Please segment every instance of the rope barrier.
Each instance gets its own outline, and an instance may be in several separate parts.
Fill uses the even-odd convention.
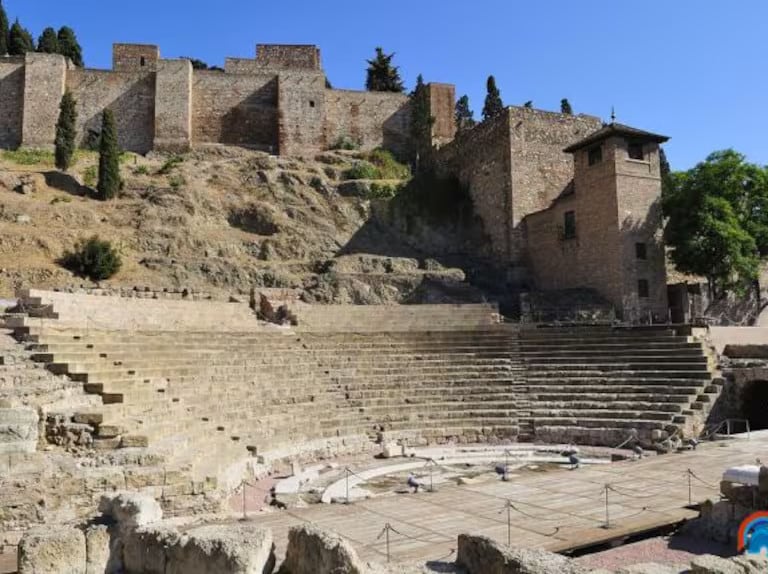
[[[629,491],[633,489],[624,489],[620,487],[618,488],[613,485],[606,485],[608,489],[622,496],[626,496],[631,497],[643,499],[656,497],[656,494],[643,495],[639,494],[630,493]]]
[[[694,473],[691,469],[687,469],[686,473],[685,474],[689,475],[696,480],[701,483],[710,488],[715,489],[719,489],[720,487],[712,484],[704,480]]]

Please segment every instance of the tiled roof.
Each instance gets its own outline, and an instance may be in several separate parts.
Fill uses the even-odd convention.
[[[665,136],[630,127],[622,124],[614,123],[610,123],[576,143],[564,149],[565,152],[571,153],[612,136],[622,136],[644,141],[652,141],[658,143],[665,143],[669,138]]]

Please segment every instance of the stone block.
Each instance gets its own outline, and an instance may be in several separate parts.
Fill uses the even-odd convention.
[[[102,514],[118,523],[122,530],[140,527],[156,523],[162,520],[162,509],[155,499],[148,496],[130,492],[103,495],[99,505],[99,510]]]
[[[274,546],[271,531],[252,525],[243,525],[211,526],[199,527],[188,532],[174,545],[169,548],[166,574],[270,574],[275,566]]]
[[[280,570],[280,574],[365,574],[367,570],[365,564],[360,560],[351,544],[337,534],[324,531],[316,527],[310,525],[292,528],[289,532],[289,540],[285,560]]]
[[[727,559],[712,555],[702,555],[693,559],[691,563],[690,574],[745,574],[741,566]]]
[[[465,569],[468,574],[586,574],[586,570],[574,564],[569,558],[539,549],[513,548],[506,548],[490,538],[479,536],[473,536],[462,534],[458,540],[457,564]]]
[[[31,530],[23,536],[19,545],[18,556],[18,574],[86,574],[86,548],[85,537],[82,531],[72,528],[57,526],[49,528]]]
[[[39,417],[35,409],[28,408],[0,408],[0,453],[30,453],[35,452],[38,438],[38,427]]]
[[[167,574],[167,548],[179,543],[180,536],[174,527],[162,525],[156,525],[136,529],[127,533],[123,537],[123,563],[126,574]]]
[[[115,532],[105,525],[91,525],[85,531],[86,559],[86,574],[116,574],[122,570],[122,545]]]

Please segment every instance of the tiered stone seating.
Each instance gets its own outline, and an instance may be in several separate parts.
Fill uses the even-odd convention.
[[[627,329],[594,328],[526,329],[521,333],[520,348],[526,367],[529,411],[519,413],[523,431],[544,442],[571,441],[582,444],[617,445],[626,440],[635,429],[642,443],[649,444],[664,433],[673,433],[687,422],[694,410],[701,410],[718,392],[700,343],[695,343],[664,328]]]
[[[364,312],[353,308],[344,322],[317,332],[275,328],[256,323],[251,331],[241,331],[242,318],[238,318],[233,331],[213,331],[101,330],[70,325],[66,307],[58,320],[21,326],[18,331],[36,344],[36,359],[82,383],[87,391],[102,396],[103,406],[80,415],[98,423],[96,446],[103,448],[150,445],[178,463],[188,464],[198,477],[219,472],[222,467],[251,453],[262,455],[318,450],[328,455],[370,447],[381,432],[387,437],[404,437],[417,442],[452,440],[477,441],[516,436],[516,377],[520,372],[512,360],[516,331],[496,324],[492,306],[423,306],[424,320],[419,322],[417,309],[399,307],[371,309],[369,322]],[[87,302],[103,323],[111,319],[92,299]],[[189,303],[187,321],[201,303]],[[360,324],[360,332],[336,332]],[[424,331],[425,326],[439,325],[438,330]],[[370,325],[378,325],[380,333],[372,333]],[[466,323],[477,327],[456,330]],[[118,315],[118,325],[124,325],[123,314]],[[324,313],[315,312],[315,321]]]

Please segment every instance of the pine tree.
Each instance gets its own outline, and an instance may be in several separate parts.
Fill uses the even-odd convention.
[[[572,107],[568,99],[564,97],[561,101],[561,113],[567,115],[573,115],[573,112]]]
[[[59,53],[64,56],[69,58],[75,66],[82,67],[84,65],[82,53],[82,49],[76,37],[74,30],[70,27],[64,26],[58,32]]]
[[[99,165],[97,189],[99,199],[106,200],[114,198],[122,186],[119,169],[119,161],[120,151],[118,146],[117,133],[114,116],[111,110],[105,109],[103,113],[99,157]]]
[[[381,47],[376,47],[376,57],[372,60],[367,61],[369,65],[367,71],[366,88],[368,91],[391,92],[396,92],[400,93],[404,92],[404,87],[399,72],[399,67],[392,65],[392,60],[395,54],[386,55]]]
[[[9,24],[7,15],[4,8],[2,4],[2,0],[0,0],[0,56],[5,56],[8,52]]]
[[[61,100],[59,118],[56,126],[55,147],[55,162],[58,169],[65,171],[71,166],[74,155],[75,147],[77,114],[76,107],[76,101],[68,89],[64,94]]]
[[[499,89],[497,88],[495,79],[493,75],[488,77],[487,84],[487,93],[482,113],[484,122],[500,114],[504,108]]]
[[[35,50],[34,41],[29,31],[22,27],[17,19],[11,27],[9,34],[8,45],[8,55],[22,55]]]
[[[461,132],[473,127],[476,123],[473,116],[473,111],[470,109],[468,95],[464,95],[456,102],[455,109],[455,119],[457,131]]]
[[[56,54],[60,51],[58,39],[56,31],[50,27],[46,27],[38,40],[37,51],[43,53]]]
[[[419,159],[427,153],[431,147],[432,143],[432,129],[435,119],[430,113],[430,103],[428,99],[428,92],[421,73],[419,75],[414,89],[410,96],[410,134],[413,157],[416,167],[418,170]]]
[[[533,101],[531,100],[527,101],[523,104],[524,109],[525,108],[532,109],[533,107]]]

